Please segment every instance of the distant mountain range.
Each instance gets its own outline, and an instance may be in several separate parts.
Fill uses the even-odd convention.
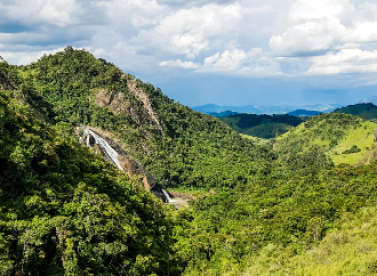
[[[229,116],[237,114],[241,114],[238,112],[229,111],[226,111],[222,112],[210,112],[207,114],[217,117],[222,117]]]
[[[293,111],[298,110],[316,111],[320,112],[327,113],[331,112],[338,108],[342,107],[345,105],[331,104],[318,104],[314,105],[294,106],[258,106],[254,105],[242,106],[220,106],[213,104],[207,104],[202,106],[192,107],[193,110],[213,115],[215,115],[210,113],[232,112],[235,113],[266,114],[286,114]],[[225,114],[221,116],[226,116]]]
[[[311,116],[318,115],[322,113],[321,111],[317,111],[309,110],[300,109],[293,111],[286,114],[293,116]]]

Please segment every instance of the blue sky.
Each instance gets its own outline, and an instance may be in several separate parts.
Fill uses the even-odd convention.
[[[377,95],[377,3],[360,0],[263,0],[234,1],[230,0],[59,0],[0,0],[0,55],[12,64],[27,64],[38,59],[42,55],[56,52],[69,45],[91,51],[95,56],[104,58],[114,63],[124,71],[161,88],[166,95],[186,105],[195,106],[210,103],[221,105],[300,105],[322,103],[348,104],[357,102],[363,98]]]

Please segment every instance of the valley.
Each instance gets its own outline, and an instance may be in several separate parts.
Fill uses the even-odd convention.
[[[69,47],[53,55],[46,55],[27,66],[10,65],[4,60],[0,64],[0,275],[180,275],[185,276],[214,275],[377,275],[375,256],[377,245],[375,234],[377,191],[377,154],[374,138],[377,123],[373,122],[374,106],[345,107],[330,113],[312,116],[303,120],[296,116],[239,114],[218,118],[193,110],[170,99],[158,88],[122,71],[112,63],[94,57],[91,53]]]

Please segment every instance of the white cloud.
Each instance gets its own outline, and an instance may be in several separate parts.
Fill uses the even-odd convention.
[[[187,62],[183,62],[180,59],[173,61],[174,60],[164,61],[159,64],[161,66],[175,67],[187,69],[195,69],[199,68],[200,65],[191,61]]]
[[[96,20],[100,22],[101,17],[96,16],[96,18],[91,17],[91,13],[97,13],[102,12],[96,8],[96,1],[61,0],[53,0],[55,1],[45,0],[34,1],[32,0],[20,0],[16,1],[9,1],[0,3],[0,16],[10,21],[25,24],[47,24],[59,27],[63,27],[80,24],[85,24],[89,17],[92,21]]]
[[[63,46],[62,48],[58,48],[50,50],[34,50],[30,49],[29,51],[20,51],[16,52],[4,51],[0,51],[0,56],[1,56],[9,63],[19,65],[27,65],[33,62],[35,62],[39,60],[42,56],[47,55],[54,54],[61,51],[65,51],[64,50]],[[80,48],[72,47],[75,49],[82,49]]]
[[[186,7],[201,6],[212,3],[221,4],[226,4],[231,3],[236,1],[234,0],[216,0],[218,1],[210,0],[157,0],[159,4],[167,5],[175,7]]]
[[[258,0],[191,0],[187,1],[179,0],[33,0],[0,0],[0,54],[14,64],[25,64],[38,59],[43,51],[55,51],[69,45],[93,50],[94,55],[108,59],[126,71],[138,72],[142,74],[165,75],[168,69],[178,73],[181,67],[183,74],[197,73],[226,74],[255,77],[280,75],[301,77],[306,75],[321,74],[340,74],[352,72],[375,72],[375,50],[377,46],[377,4],[360,0],[356,3],[349,0],[318,0],[314,1],[302,0],[266,0],[262,3]]]
[[[184,68],[185,69],[192,69],[199,73],[221,73],[238,74],[248,76],[258,76],[277,75],[281,75],[279,63],[277,59],[272,57],[267,57],[261,48],[255,48],[246,53],[244,50],[235,49],[232,51],[226,50],[222,53],[217,52],[216,54],[205,58],[203,64],[193,63],[192,61],[184,62],[179,59],[174,61],[164,61],[159,64],[160,66]]]
[[[298,0],[292,4],[289,16],[289,20],[290,24],[286,30],[280,35],[272,36],[269,43],[270,48],[274,51],[275,55],[286,56],[314,55],[330,49],[337,44],[340,39],[347,33],[347,28],[342,23],[342,19],[345,15],[352,11],[353,7],[349,4],[347,0],[324,0],[312,1]]]
[[[282,34],[272,36],[270,40],[269,45],[275,55],[286,56],[305,56],[324,55],[329,51],[336,49],[349,48],[349,45],[355,45],[362,42],[370,42],[377,41],[377,17],[375,11],[377,11],[377,4],[365,3],[359,7],[356,7],[347,0],[322,0],[314,1],[298,0],[292,4],[289,17],[290,24]]]
[[[130,41],[135,48],[143,52],[155,53],[160,51],[174,55],[184,55],[188,58],[194,58],[200,54],[203,50],[207,50],[212,48],[211,42],[222,36],[222,44],[226,44],[225,38],[229,39],[234,37],[233,33],[237,33],[237,27],[242,18],[241,7],[238,3],[225,6],[210,4],[200,8],[182,9],[167,16],[159,22],[159,24],[150,30],[141,30],[137,37],[134,38]]]
[[[344,49],[338,52],[330,52],[324,56],[320,56],[311,58],[313,64],[306,73],[308,74],[328,74],[351,73],[373,73],[377,72],[377,50],[371,51],[365,51],[358,49]]]
[[[264,53],[262,49],[258,48],[254,48],[247,52],[243,50],[235,49],[233,51],[225,50],[221,55],[218,51],[215,55],[205,58],[203,66],[197,71],[204,72],[208,72],[212,73],[217,72],[237,73],[242,75],[257,76],[274,75],[278,75],[282,74],[280,70],[279,62],[276,58],[270,57],[269,58],[268,53]]]

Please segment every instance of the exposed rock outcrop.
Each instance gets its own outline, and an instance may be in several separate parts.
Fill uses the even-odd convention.
[[[163,137],[165,134],[162,125],[163,124],[160,119],[157,113],[153,109],[149,98],[145,91],[142,89],[137,87],[137,81],[135,80],[123,78],[124,79],[122,80],[127,82],[127,86],[129,90],[139,101],[143,103],[145,109],[157,127],[160,131]]]
[[[377,141],[377,128],[374,134],[374,143],[376,143]]]
[[[113,114],[129,113],[130,107],[130,105],[123,93],[115,92],[109,92],[103,89],[101,89],[96,95],[96,102],[98,106],[103,107],[107,107],[111,108],[109,109],[115,113]]]

